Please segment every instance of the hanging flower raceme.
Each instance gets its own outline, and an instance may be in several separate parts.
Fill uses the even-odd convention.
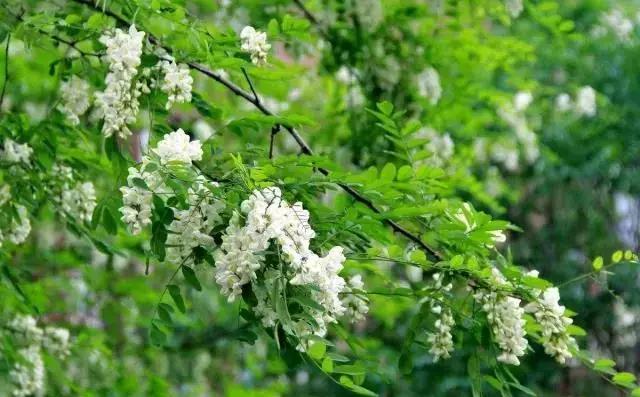
[[[45,394],[45,368],[42,354],[43,350],[61,360],[70,355],[70,334],[68,329],[48,326],[43,329],[38,326],[36,319],[27,315],[18,315],[8,322],[3,328],[2,336],[6,338],[17,347],[17,353],[20,360],[13,365],[9,372],[9,378],[14,386],[12,395],[16,397],[25,397]]]
[[[202,149],[199,141],[190,141],[189,137],[182,129],[178,130],[166,135],[151,152],[149,156],[143,157],[140,169],[133,167],[129,168],[128,185],[120,189],[123,194],[122,220],[127,224],[133,234],[138,234],[145,227],[151,224],[154,210],[163,210],[163,222],[167,224],[166,251],[166,261],[184,264],[187,259],[193,259],[194,250],[200,246],[212,251],[215,245],[211,233],[212,229],[221,222],[220,214],[226,205],[212,193],[218,187],[217,183],[209,181],[202,175],[195,177],[190,183],[183,201],[176,199],[177,192],[166,182],[172,169],[188,166],[202,157]]]
[[[241,42],[241,50],[250,54],[252,62],[256,65],[260,66],[266,64],[268,52],[272,46],[267,41],[267,37],[265,32],[258,31],[249,25],[243,28],[240,34]]]
[[[524,309],[520,307],[521,300],[497,291],[481,289],[474,294],[474,299],[479,303],[486,314],[491,330],[493,338],[495,342],[501,350],[501,354],[497,358],[497,360],[508,364],[519,365],[519,357],[525,354],[528,342],[525,337],[526,333],[525,328]],[[510,285],[498,269],[492,268],[492,281],[496,286],[505,287]]]
[[[560,297],[558,288],[552,287],[542,291],[535,289],[536,299],[525,307],[526,311],[532,314],[540,326],[542,337],[541,341],[546,353],[553,357],[559,362],[564,364],[568,358],[572,357],[571,349],[576,347],[576,343],[573,337],[569,333],[567,327],[572,324],[573,320],[565,315],[565,307],[559,304]],[[538,271],[528,272],[529,276],[537,277]]]
[[[83,115],[90,106],[90,86],[85,80],[81,79],[76,76],[72,76],[69,80],[62,83],[60,88],[61,102],[58,108],[66,117],[68,122],[73,125],[78,125],[80,121],[79,117]]]
[[[30,158],[33,153],[32,148],[27,144],[20,144],[16,142],[11,139],[7,138],[4,142],[3,146],[5,147],[0,152],[0,159],[6,161],[10,163],[17,163],[29,164]]]
[[[581,116],[591,117],[595,116],[597,111],[596,96],[596,92],[591,86],[585,86],[580,88],[578,92],[576,97],[575,108],[577,114]]]
[[[441,96],[442,92],[439,75],[436,69],[429,67],[419,74],[417,78],[417,85],[419,94],[424,97],[433,105],[437,104]]]
[[[159,64],[164,74],[164,78],[160,87],[162,91],[168,95],[168,100],[166,105],[166,109],[170,109],[174,103],[187,103],[191,101],[192,97],[191,91],[192,91],[193,78],[190,76],[188,67],[183,64],[177,64],[173,61],[161,61]]]
[[[133,24],[127,32],[117,29],[111,33],[104,34],[99,40],[107,46],[106,60],[109,64],[109,72],[106,78],[106,87],[104,91],[96,93],[96,101],[104,119],[102,130],[104,135],[108,137],[115,134],[121,138],[125,138],[132,134],[127,125],[136,121],[139,108],[139,103],[138,99],[141,94],[141,87],[136,81],[137,69],[141,62],[144,32],[138,32]]]
[[[438,316],[434,324],[434,330],[427,333],[427,341],[430,345],[429,352],[433,355],[436,362],[444,358],[449,358],[451,353],[454,349],[452,332],[455,322],[451,309],[443,305],[444,292],[449,292],[452,288],[451,282],[443,286],[443,276],[440,272],[433,275],[433,285],[429,287],[432,296],[428,303],[432,313]]]
[[[359,278],[352,279],[352,284],[348,287],[339,273],[343,267],[344,258],[341,247],[333,247],[324,258],[310,250],[310,242],[316,235],[309,223],[309,213],[298,203],[290,205],[283,199],[280,189],[274,187],[255,191],[241,206],[244,222],[238,212],[234,214],[223,238],[223,243],[215,255],[216,269],[216,280],[221,287],[221,291],[232,301],[242,294],[245,286],[249,285],[257,300],[254,311],[260,318],[264,326],[270,327],[279,322],[287,333],[299,341],[298,349],[304,350],[311,335],[324,336],[330,323],[334,322],[347,311],[347,306],[361,315],[366,313],[366,301],[363,297],[357,303],[353,294],[363,286]],[[299,313],[292,314],[290,318],[276,308],[282,304],[279,299],[313,303],[299,305]],[[275,244],[276,258],[268,254],[271,245]],[[341,301],[341,295],[346,293],[347,299]]]
[[[81,222],[90,221],[96,206],[96,195],[95,188],[92,182],[88,181],[84,182],[76,181],[73,176],[73,171],[70,167],[60,164],[55,164],[52,169],[52,190],[55,194],[54,198],[57,203],[65,214],[70,216]]]

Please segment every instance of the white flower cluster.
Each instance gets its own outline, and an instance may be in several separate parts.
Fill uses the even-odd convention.
[[[357,291],[364,291],[364,284],[361,275],[354,275],[348,279],[347,285],[344,287],[343,294],[346,296],[341,300],[346,309],[345,316],[350,319],[350,321],[354,323],[364,320],[365,317],[369,310],[367,297],[357,294]]]
[[[524,0],[505,0],[505,6],[507,10],[507,11],[512,18],[517,18],[522,12],[524,8],[523,1]]]
[[[58,108],[66,117],[68,122],[73,125],[77,125],[80,121],[79,117],[83,115],[90,106],[90,86],[85,80],[81,79],[76,76],[72,76],[69,80],[62,83],[60,87],[61,98],[61,102]]]
[[[119,188],[123,195],[123,205],[120,209],[123,222],[128,225],[133,234],[138,234],[145,227],[151,224],[153,193],[164,195],[173,192],[165,185],[163,177],[157,169],[150,170],[149,166],[151,161],[146,155],[142,160],[140,170],[134,167],[129,168],[129,174],[127,178],[127,185]],[[202,155],[202,149],[199,141],[189,141],[189,136],[181,129],[166,135],[152,152],[158,155],[161,164],[175,164],[190,165],[193,161],[200,160]],[[184,225],[174,224],[176,228],[186,227],[188,223],[185,219]],[[200,187],[196,187],[190,194],[196,194],[196,191],[200,191]],[[138,180],[142,180],[146,186],[141,186]]]
[[[18,217],[12,220],[11,230],[8,232],[7,237],[8,240],[15,244],[22,244],[27,238],[31,231],[31,226],[30,221],[29,214],[27,210],[24,206],[18,204],[15,206]]]
[[[71,216],[81,222],[90,221],[96,206],[96,195],[95,188],[92,182],[75,182],[73,176],[73,172],[71,168],[67,166],[59,164],[55,164],[52,169],[52,174],[55,185],[53,189],[56,193],[55,201],[60,205],[63,212]]]
[[[144,171],[149,162],[148,158],[144,157],[142,163],[140,170],[134,167],[129,168],[129,174],[127,178],[127,185],[120,188],[123,198],[123,206],[119,210],[122,215],[121,219],[129,228],[132,234],[138,234],[147,226],[151,224],[152,208],[153,192],[164,192],[167,188],[161,175],[156,172]],[[141,179],[146,184],[147,188],[138,185],[135,181]]]
[[[34,150],[27,144],[20,144],[12,140],[13,139],[6,138],[3,145],[4,149],[0,151],[0,159],[6,161],[10,163],[20,163],[29,164],[30,158]]]
[[[136,82],[137,69],[141,62],[144,32],[138,32],[133,24],[127,33],[117,28],[113,33],[105,34],[99,40],[107,46],[106,59],[109,63],[109,72],[106,78],[106,90],[96,93],[96,102],[101,110],[104,119],[103,132],[106,137],[116,134],[121,138],[125,138],[132,134],[127,124],[135,122],[139,108],[139,103],[138,99],[141,93],[141,87]]]
[[[267,56],[271,46],[267,41],[267,36],[265,32],[258,31],[250,26],[245,26],[240,33],[241,43],[241,50],[250,54],[252,62],[257,66],[264,65],[267,61]]]
[[[219,186],[215,183],[209,183],[203,176],[199,176],[193,187],[189,188],[187,200],[189,208],[184,210],[174,209],[174,219],[168,227],[169,233],[166,242],[167,247],[166,254],[166,260],[173,263],[181,263],[193,253],[193,249],[199,246],[214,247],[214,240],[209,234],[214,227],[221,222],[220,212],[225,208],[224,202],[215,198],[210,189]]]
[[[607,13],[602,16],[602,22],[605,27],[612,31],[615,35],[620,41],[627,42],[631,39],[631,35],[633,31],[634,27],[633,21],[629,18],[619,9],[612,9]]]
[[[575,103],[572,100],[568,93],[562,93],[557,96],[555,100],[556,111],[563,113],[572,110],[579,116],[591,117],[595,116],[597,112],[596,92],[591,86],[582,86],[577,93]]]
[[[436,69],[429,67],[420,73],[417,77],[417,82],[418,92],[429,101],[431,105],[436,105],[440,99],[442,91],[439,74]]]
[[[502,351],[497,360],[508,364],[519,365],[519,357],[524,355],[529,342],[525,337],[526,333],[524,326],[526,322],[524,318],[524,309],[520,307],[521,300],[495,291],[480,289],[474,295],[474,299],[479,303],[486,314],[490,325],[493,337],[496,343]],[[509,282],[504,277],[496,268],[493,268],[493,283],[499,286],[508,286]]]
[[[591,117],[595,116],[597,111],[596,96],[596,92],[591,86],[585,86],[580,88],[577,94],[575,109],[577,114],[582,116]]]
[[[154,151],[160,158],[161,164],[166,164],[172,162],[177,162],[190,165],[193,161],[197,161],[201,160],[203,154],[200,141],[190,141],[190,137],[181,129],[175,131],[168,134],[158,143],[157,147]]]
[[[28,347],[19,349],[17,353],[24,362],[17,362],[9,372],[9,377],[11,381],[15,386],[11,394],[16,397],[27,397],[35,395],[42,395],[45,388],[45,372],[44,363],[40,351],[39,345],[32,345]]]
[[[535,319],[541,327],[542,341],[546,353],[553,357],[559,362],[564,364],[568,358],[573,357],[570,348],[576,345],[574,338],[568,334],[567,327],[573,323],[571,318],[565,316],[565,307],[559,304],[560,297],[558,288],[553,287],[542,291],[537,291],[538,296],[536,300],[528,304],[525,308],[527,312],[532,313]],[[537,272],[529,272],[529,275],[537,276]]]
[[[310,242],[316,235],[308,222],[309,214],[299,202],[292,205],[283,200],[280,189],[273,187],[254,192],[241,206],[241,211],[246,217],[244,225],[240,225],[240,214],[234,214],[223,238],[223,242],[219,250],[215,252],[216,268],[216,281],[221,287],[222,293],[232,301],[241,294],[243,285],[251,283],[252,289],[259,301],[253,312],[262,317],[262,321],[265,326],[272,326],[277,319],[283,322],[283,330],[299,338],[301,342],[299,349],[304,349],[304,340],[311,335],[325,336],[327,324],[335,321],[346,312],[345,304],[340,300],[340,294],[345,291],[346,283],[338,274],[342,269],[345,258],[340,247],[333,247],[325,257],[320,257],[309,248]],[[301,319],[288,323],[274,311],[277,303],[272,301],[269,287],[275,283],[282,282],[283,275],[291,286],[315,286],[304,290],[307,295],[323,309],[308,307],[304,308],[314,321]],[[265,269],[266,251],[270,248],[272,242],[278,243],[280,259],[284,261],[285,269]],[[354,279],[352,288],[361,287],[358,279]],[[257,274],[264,269],[264,278],[260,281]],[[350,297],[349,302],[354,303]]]
[[[449,307],[443,307],[440,300],[432,299],[429,302],[431,312],[440,317],[434,323],[435,331],[427,333],[427,341],[430,345],[429,351],[434,357],[435,362],[444,359],[449,358],[451,353],[454,349],[452,330],[455,325],[455,320]],[[443,276],[441,273],[437,273],[433,275],[434,284],[431,288],[434,293],[441,297],[443,292],[449,292],[452,288],[452,283],[442,286]]]
[[[425,148],[433,155],[426,159],[425,163],[432,166],[439,167],[443,167],[453,155],[455,146],[453,141],[448,133],[442,134],[429,127],[424,127],[417,131],[415,135],[417,138],[428,139]]]
[[[361,28],[368,32],[372,32],[376,30],[384,19],[384,6],[380,0],[353,0],[351,3],[355,15],[357,15]]]
[[[539,156],[539,150],[537,136],[529,127],[524,113],[529,106],[533,101],[533,97],[531,93],[526,91],[520,91],[513,97],[513,103],[509,106],[498,108],[498,115],[515,131],[515,136],[521,147],[526,161],[530,164],[534,162]]]
[[[5,327],[7,335],[14,341],[19,348],[17,352],[20,357],[20,361],[16,362],[9,373],[9,378],[15,387],[11,395],[18,397],[25,397],[44,394],[45,384],[45,369],[42,354],[42,348],[59,359],[65,359],[70,353],[70,335],[68,329],[53,327],[39,328],[34,317],[19,315],[7,323]]]
[[[169,110],[174,103],[187,103],[191,101],[192,97],[192,90],[193,78],[190,76],[188,67],[183,64],[177,64],[173,61],[161,61],[160,66],[164,73],[164,79],[161,85],[160,89],[168,95],[168,100],[165,108]]]

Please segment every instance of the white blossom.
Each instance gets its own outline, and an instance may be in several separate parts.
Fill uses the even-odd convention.
[[[629,41],[634,28],[633,22],[630,18],[626,17],[622,11],[618,9],[613,9],[602,16],[602,20],[603,24],[613,32],[619,40],[624,41]]]
[[[161,66],[164,73],[164,79],[160,88],[164,92],[168,95],[168,100],[166,106],[167,110],[175,103],[187,103],[191,101],[192,97],[191,91],[192,91],[193,78],[190,76],[188,67],[183,64],[178,65],[174,62],[162,61]]]
[[[20,163],[29,164],[29,160],[33,152],[32,148],[27,144],[20,144],[12,140],[13,139],[6,138],[4,142],[4,150],[0,151],[0,159],[12,163]]]
[[[125,138],[132,134],[127,125],[136,121],[139,108],[138,98],[141,93],[141,87],[135,81],[138,66],[140,65],[143,45],[144,32],[138,32],[134,25],[130,25],[128,33],[118,29],[111,33],[105,34],[99,40],[107,46],[106,59],[109,63],[109,72],[106,78],[106,90],[96,93],[96,102],[101,111],[104,121],[102,130],[105,136],[109,137],[115,133],[121,138]]]
[[[171,162],[178,162],[186,164],[191,164],[192,162],[201,160],[203,154],[200,141],[196,140],[190,142],[190,137],[181,129],[179,129],[164,136],[164,137],[158,144],[154,152],[160,157],[161,163],[165,164]]]
[[[425,148],[433,155],[425,160],[425,163],[437,167],[443,167],[453,155],[455,146],[453,141],[448,133],[442,134],[433,129],[428,127],[424,127],[417,131],[415,135],[417,138],[426,139],[429,141],[425,144]]]
[[[563,113],[569,111],[573,106],[571,98],[568,93],[561,93],[556,97],[555,102],[555,107],[557,111]]]
[[[164,183],[161,176],[157,172],[137,171],[139,170],[131,166],[127,180],[128,185],[120,188],[123,198],[123,206],[119,210],[122,215],[121,219],[129,228],[132,234],[137,234],[141,232],[143,228],[151,224],[153,192],[163,190]],[[133,181],[139,178],[143,180],[149,189],[139,186]],[[141,166],[142,170],[148,162],[145,157]]]
[[[536,300],[528,304],[525,309],[532,314],[541,327],[542,341],[546,353],[552,356],[559,362],[564,364],[568,358],[573,357],[570,348],[575,346],[575,340],[568,334],[567,327],[572,324],[572,319],[565,315],[565,307],[559,304],[560,297],[558,288],[552,287],[539,294]]]
[[[52,354],[56,356],[60,359],[63,359],[70,354],[70,333],[66,328],[50,327],[44,327],[43,347]]]
[[[455,320],[449,307],[443,307],[442,299],[430,299],[428,303],[432,313],[438,316],[434,324],[434,330],[427,333],[427,341],[430,346],[429,351],[434,357],[435,362],[444,359],[449,358],[451,353],[454,349],[452,331],[455,324]],[[443,275],[440,273],[435,273],[432,277],[434,283],[430,287],[431,293],[440,298],[444,298],[443,292],[449,292],[452,288],[451,282],[443,286]]]
[[[71,189],[63,190],[61,200],[62,209],[81,222],[90,221],[92,218],[93,212],[96,206],[96,194],[94,186],[92,182],[79,182]]]
[[[482,305],[482,309],[486,314],[494,340],[501,350],[501,354],[497,358],[497,360],[508,364],[519,365],[519,357],[524,355],[529,342],[525,337],[526,333],[524,326],[526,322],[523,317],[525,310],[520,307],[521,300],[504,294],[500,292],[480,289],[474,294],[474,299]],[[501,273],[495,268],[493,268],[493,281],[496,285],[503,286],[508,286],[509,284]]]
[[[13,218],[11,224],[10,229],[7,234],[7,239],[15,244],[22,244],[27,238],[31,231],[31,225],[29,215],[27,210],[24,206],[17,204],[15,208],[19,218]]]
[[[533,101],[533,96],[530,92],[526,91],[518,91],[514,97],[513,105],[514,103],[514,109],[518,112],[522,112],[526,110]]]
[[[267,56],[271,46],[267,41],[267,36],[265,32],[258,31],[250,26],[245,26],[240,33],[241,43],[241,50],[250,54],[252,62],[257,66],[264,65],[267,61]]]
[[[11,192],[10,185],[6,184],[0,188],[0,206],[2,206],[8,202],[11,198]]]
[[[309,214],[300,203],[289,205],[282,197],[281,192],[277,187],[254,191],[252,195],[241,204],[241,211],[245,219],[242,225],[240,213],[235,212],[223,236],[221,246],[214,256],[216,264],[216,282],[221,286],[221,291],[231,301],[241,294],[243,287],[250,284],[259,303],[254,307],[254,312],[261,316],[264,326],[271,326],[278,318],[275,309],[276,302],[272,302],[270,285],[281,281],[283,274],[274,273],[272,268],[267,268],[262,279],[258,279],[258,273],[265,268],[265,254],[273,241],[278,244],[281,259],[285,262],[287,270],[284,275],[291,285],[303,287],[313,284],[314,288],[305,288],[306,292],[323,310],[313,307],[305,307],[306,312],[314,318],[313,324],[303,320],[283,323],[283,330],[297,337],[300,342],[299,349],[304,351],[309,346],[308,337],[312,335],[324,336],[328,324],[345,314],[347,305],[354,302],[349,298],[346,303],[339,297],[347,288],[345,281],[339,274],[342,269],[345,258],[340,247],[332,247],[326,256],[322,257],[313,252],[309,246],[315,234],[309,223]],[[361,287],[361,280],[355,277],[352,288]],[[364,307],[356,308],[360,314],[364,315]]]
[[[436,69],[429,67],[419,74],[417,78],[417,85],[419,94],[424,97],[433,105],[437,104],[441,96],[442,92],[439,75]]]
[[[517,18],[522,12],[524,8],[523,1],[524,0],[505,0],[505,6],[507,10],[507,11],[512,18]]]
[[[83,115],[90,106],[90,86],[85,80],[81,79],[76,76],[72,76],[69,80],[62,83],[60,87],[61,98],[61,102],[58,108],[66,117],[68,122],[73,125],[77,125],[80,121],[79,117]]]
[[[38,396],[43,394],[45,386],[45,370],[44,365],[40,351],[39,345],[32,345],[17,351],[21,361],[15,364],[8,374],[11,381],[15,386],[12,395],[16,397],[21,397]]]
[[[166,242],[166,260],[173,263],[181,263],[193,253],[193,249],[199,246],[210,247],[214,246],[214,241],[210,234],[211,230],[221,221],[220,213],[224,208],[224,202],[215,198],[209,188],[217,187],[217,184],[209,184],[201,175],[188,191],[188,199],[189,208],[184,210],[174,210],[174,219],[168,227],[169,233]]]
[[[369,310],[367,297],[357,294],[356,291],[360,290],[360,291],[364,290],[364,284],[361,275],[355,275],[348,279],[347,285],[344,287],[343,294],[346,296],[341,300],[346,309],[345,316],[353,323],[361,321],[364,319]]]
[[[583,116],[591,117],[595,116],[597,111],[596,96],[596,92],[592,87],[588,86],[584,86],[579,89],[577,96],[575,105],[575,109],[577,114]]]

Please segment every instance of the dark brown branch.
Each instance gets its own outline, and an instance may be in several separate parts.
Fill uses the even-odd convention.
[[[196,70],[222,84],[236,95],[241,97],[252,104],[264,114],[273,116],[274,114],[250,93],[225,78],[221,75],[196,62],[186,62],[189,67]],[[395,232],[402,235],[413,242],[429,255],[432,260],[442,260],[443,258],[441,254],[427,245],[420,237],[414,234],[393,220],[385,219],[382,221]],[[382,213],[371,200],[367,198],[353,188],[343,183],[337,183],[345,192],[352,196],[354,200],[361,203],[374,212],[378,214]],[[286,124],[280,124],[298,144],[303,154],[310,155],[314,154],[312,149],[293,126]],[[130,25],[127,20],[115,13],[107,9],[103,9],[95,5],[89,0],[74,0],[74,1],[88,6],[97,11],[114,18],[121,24],[125,26]],[[154,35],[147,33],[148,40],[153,44],[172,54],[171,48],[165,47]],[[320,167],[316,169],[325,176],[329,176],[329,170]]]
[[[294,4],[301,10],[304,15],[312,24],[316,26],[316,28],[320,34],[325,40],[329,40],[329,36],[318,19],[308,10],[301,0],[293,0]]]
[[[5,63],[4,80],[2,90],[0,94],[0,112],[2,111],[2,107],[6,91],[6,89],[9,77],[9,61],[8,63],[9,57],[9,51],[10,47],[11,33],[8,33],[7,36],[6,40],[7,40],[5,51]]]
[[[280,131],[280,127],[281,128],[279,124],[277,124],[272,127],[270,139],[269,154],[269,159],[273,159],[274,142],[276,134]]]
[[[260,102],[259,96],[258,95],[250,78],[247,73],[245,68],[243,66],[241,69],[246,80],[250,88],[256,102]]]

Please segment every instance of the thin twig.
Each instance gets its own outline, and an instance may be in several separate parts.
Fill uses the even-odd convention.
[[[2,111],[2,107],[5,95],[7,85],[9,77],[9,67],[8,69],[9,64],[8,59],[9,61],[9,53],[10,45],[11,33],[8,33],[6,40],[7,40],[5,51],[5,65],[4,81],[1,93],[0,94],[0,112]]]
[[[243,98],[252,104],[265,115],[274,115],[274,113],[264,106],[262,102],[256,100],[251,93],[247,92],[221,75],[196,62],[190,61],[185,63],[191,68],[198,71],[220,83],[226,87],[236,95]],[[431,257],[432,260],[442,260],[443,256],[438,252],[426,244],[422,239],[394,221],[384,218],[383,222],[395,232],[402,235],[416,244]],[[353,199],[361,203],[374,212],[378,214],[383,213],[373,202],[351,187],[343,183],[337,183],[345,192],[352,196]],[[311,148],[294,127],[288,124],[280,124],[298,144],[303,154],[310,155],[315,154]],[[73,0],[76,2],[85,5],[114,18],[122,25],[128,26],[129,22],[119,15],[110,10],[98,7],[90,0]],[[161,44],[159,40],[151,33],[147,33],[147,37],[151,43],[165,50],[171,55],[172,49]],[[322,175],[329,176],[329,170],[319,167],[317,169]]]
[[[320,34],[325,40],[329,41],[329,36],[318,19],[312,14],[300,0],[292,0],[296,5],[302,12],[309,21],[316,26],[316,28]]]
[[[281,125],[277,124],[272,127],[270,139],[269,154],[269,159],[273,159],[274,142],[276,134],[280,131],[280,126]]]
[[[260,102],[260,99],[255,89],[251,79],[249,77],[244,67],[241,67],[241,69],[245,78],[248,83],[252,93],[253,93],[255,101],[258,103]]]

